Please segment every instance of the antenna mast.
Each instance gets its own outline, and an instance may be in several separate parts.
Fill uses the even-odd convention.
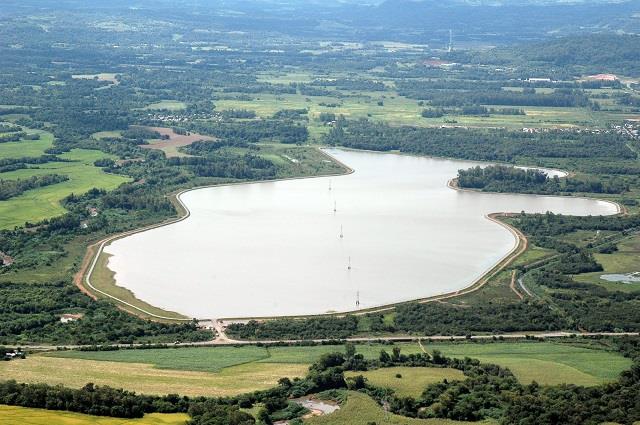
[[[453,49],[453,43],[452,41],[453,33],[451,28],[449,31],[449,40],[448,49],[448,53],[451,53]]]

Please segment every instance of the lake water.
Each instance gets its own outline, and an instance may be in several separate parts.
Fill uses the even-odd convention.
[[[456,176],[458,170],[476,165],[470,162],[390,154],[337,150],[326,151],[357,171],[351,175],[206,188],[186,192],[180,197],[192,214],[187,220],[116,240],[104,250],[112,255],[107,266],[114,271],[117,283],[153,305],[199,318],[243,317],[310,314],[354,310],[358,296],[362,308],[419,298],[465,288],[514,249],[515,238],[507,229],[487,219],[484,215],[494,212],[547,212],[580,215],[614,214],[617,210],[613,203],[578,198],[499,194],[456,191],[447,187],[447,181]]]

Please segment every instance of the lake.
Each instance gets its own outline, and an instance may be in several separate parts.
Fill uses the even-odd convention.
[[[603,215],[617,213],[615,203],[579,198],[484,193],[452,190],[446,184],[460,169],[478,165],[471,162],[394,154],[327,149],[327,153],[356,170],[350,175],[203,188],[183,193],[180,198],[192,213],[186,220],[119,239],[104,249],[110,256],[108,267],[114,271],[117,284],[131,290],[139,298],[153,305],[197,318],[221,318],[313,314],[354,310],[359,297],[359,308],[364,308],[420,298],[465,288],[498,262],[515,247],[516,241],[510,231],[486,218],[491,212],[547,212],[577,215]]]

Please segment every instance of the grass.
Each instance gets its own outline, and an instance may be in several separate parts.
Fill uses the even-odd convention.
[[[155,315],[180,320],[187,318],[187,317],[176,312],[165,310],[145,302],[137,298],[131,291],[124,287],[116,285],[114,278],[115,273],[107,267],[108,260],[111,255],[102,252],[99,257],[90,279],[91,284],[97,289],[110,294],[120,300],[135,306],[145,311]],[[137,310],[131,308],[123,304],[123,308],[128,311],[130,310],[133,314],[140,315],[144,317],[151,317]]]
[[[159,102],[148,105],[143,109],[150,110],[161,110],[178,111],[186,109],[186,105],[184,102],[171,100],[164,100]]]
[[[497,364],[509,368],[520,381],[525,384],[535,381],[541,384],[552,385],[567,383],[582,385],[595,385],[616,380],[620,372],[630,367],[632,361],[616,353],[598,349],[578,346],[565,343],[540,342],[536,343],[521,342],[517,343],[507,343],[473,344],[424,344],[428,351],[439,350],[446,356],[459,358],[468,357],[476,358],[484,362]]]
[[[364,425],[372,423],[398,425],[454,425],[471,424],[472,422],[464,422],[456,421],[445,419],[422,419],[410,418],[392,414],[386,414],[380,406],[371,398],[364,394],[356,392],[347,392],[347,399],[340,409],[329,415],[313,417],[305,420],[305,424],[312,425]],[[472,424],[489,424],[495,422],[474,422]]]
[[[166,369],[211,372],[218,372],[227,367],[269,358],[269,354],[265,348],[253,346],[244,346],[240,347],[214,347],[162,349],[103,351],[68,351],[52,352],[51,356],[66,358],[129,363],[145,363],[150,364],[159,369]],[[305,363],[307,362],[295,361],[293,363]]]
[[[0,375],[5,379],[14,379],[19,382],[35,383],[42,382],[52,385],[61,384],[74,388],[80,388],[89,382],[99,385],[107,385],[118,388],[122,388],[146,394],[163,394],[174,393],[190,396],[230,396],[269,388],[275,385],[280,378],[303,376],[307,373],[307,364],[265,363],[246,363],[228,367],[216,373],[179,370],[171,370],[155,368],[151,364],[84,360],[33,355],[24,360],[0,363]]]
[[[53,162],[40,164],[35,167],[3,173],[0,175],[2,179],[11,180],[46,174],[61,174],[69,176],[69,181],[31,190],[5,201],[0,201],[0,229],[7,229],[22,225],[26,222],[35,222],[60,215],[66,211],[59,201],[72,193],[81,194],[95,187],[108,190],[114,189],[128,179],[122,176],[107,174],[93,164],[96,160],[112,156],[96,150],[74,149],[58,156],[69,162]],[[0,144],[0,159],[43,155],[45,150],[53,145],[53,137],[50,133],[40,132],[42,140],[14,142]]]
[[[339,351],[344,352],[344,345],[318,345],[316,346],[293,346],[271,347],[246,346],[232,347],[227,346],[217,347],[191,347],[171,349],[155,349],[104,351],[57,351],[44,354],[52,357],[100,361],[150,364],[160,369],[169,369],[195,371],[218,372],[227,367],[254,362],[264,363],[301,364],[307,365],[312,363],[325,353]],[[381,350],[385,349],[390,353],[391,347],[380,344],[364,344],[355,346],[357,351],[368,358],[377,358]],[[416,343],[397,344],[403,354],[419,353],[420,349]]]
[[[4,425],[185,425],[189,417],[185,414],[148,414],[139,419],[125,419],[95,416],[69,412],[0,405],[0,422]]]
[[[464,380],[465,376],[462,372],[456,369],[446,368],[408,367],[393,367],[389,368],[384,368],[363,372],[348,372],[344,375],[348,377],[362,375],[367,379],[369,383],[379,387],[392,388],[397,395],[405,397],[416,397],[420,396],[426,386],[433,383],[441,382],[445,379],[450,380]],[[398,373],[401,377],[397,377]]]
[[[626,292],[631,292],[640,290],[640,282],[627,284],[622,282],[609,282],[601,279],[601,276],[607,274],[625,274],[640,271],[640,267],[638,260],[640,253],[640,235],[635,235],[618,243],[618,251],[610,254],[594,254],[596,261],[602,265],[604,270],[599,272],[581,274],[574,277],[576,281],[597,284],[610,290]]]

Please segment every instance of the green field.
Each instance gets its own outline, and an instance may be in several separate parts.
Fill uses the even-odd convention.
[[[69,412],[0,405],[0,422],[4,425],[117,425],[184,425],[189,418],[187,414],[148,414],[140,419],[125,419],[95,416]]]
[[[445,379],[450,380],[462,380],[466,379],[463,373],[457,369],[445,368],[413,367],[392,367],[390,368],[384,368],[363,372],[346,372],[345,376],[350,377],[361,375],[365,377],[370,384],[380,387],[390,388],[394,390],[397,395],[405,397],[419,397],[422,393],[427,385],[438,382],[442,382]]]
[[[557,384],[570,383],[581,385],[595,385],[616,380],[620,372],[631,367],[631,360],[613,352],[563,343],[553,343],[549,342],[539,343],[509,343],[465,344],[424,344],[427,351],[439,350],[446,356],[459,358],[468,357],[476,358],[487,363],[494,363],[509,368],[520,381],[525,384],[535,381],[541,384],[553,385]]]
[[[450,425],[475,424],[493,424],[494,422],[482,421],[484,422],[465,422],[442,419],[418,419],[405,417],[393,414],[386,414],[380,406],[372,399],[368,396],[364,394],[356,392],[348,392],[346,401],[338,411],[328,415],[315,417],[305,420],[305,424],[314,425],[366,425],[374,423],[379,424],[408,425]]]
[[[604,287],[610,290],[629,292],[640,290],[640,282],[633,283],[611,282],[601,279],[601,276],[607,274],[626,274],[640,271],[640,236],[636,235],[624,240],[618,244],[618,251],[608,254],[594,254],[596,261],[602,265],[604,270],[601,272],[587,273],[574,276],[575,280],[581,282],[594,283]]]
[[[43,382],[79,387],[89,382],[123,388],[150,394],[178,393],[189,395],[231,395],[269,388],[284,376],[304,376],[308,366],[324,353],[344,350],[343,346],[316,346],[268,347],[247,346],[233,347],[200,347],[90,352],[86,351],[59,351],[30,356],[25,360],[0,363],[0,375],[25,382]],[[451,357],[470,357],[509,368],[521,382],[528,383],[534,380],[541,384],[573,383],[583,385],[592,385],[615,380],[620,372],[630,367],[631,361],[615,353],[584,343],[519,342],[471,343],[422,343],[429,352],[436,349]],[[392,388],[402,395],[419,395],[427,384],[445,379],[464,379],[459,371],[430,368],[406,368],[402,367],[368,371],[363,373],[374,385]],[[356,345],[357,352],[368,358],[376,358],[383,348],[390,353],[392,346],[379,344]],[[422,350],[417,343],[396,344],[404,354],[418,353]],[[396,378],[396,373],[400,373],[403,378]]]
[[[150,110],[161,110],[178,111],[186,109],[186,103],[179,101],[167,100],[151,104],[145,107],[145,109]]]
[[[319,346],[289,347],[271,347],[267,348],[254,346],[228,347],[205,347],[165,349],[128,350],[108,351],[59,351],[48,353],[45,356],[101,361],[151,364],[160,369],[217,372],[231,366],[253,362],[268,363],[297,364],[311,364],[324,353],[338,351],[344,352],[344,346],[318,345]],[[356,346],[357,352],[362,354],[369,358],[377,358],[381,350],[385,349],[390,353],[391,347],[378,344]],[[421,351],[417,344],[397,344],[404,354],[417,353]]]
[[[150,364],[140,363],[99,361],[57,358],[38,355],[33,355],[24,360],[7,362],[0,362],[0,375],[4,379],[14,379],[19,382],[34,383],[60,384],[73,388],[81,388],[89,382],[99,385],[106,385],[117,388],[123,388],[140,393],[163,395],[171,393],[192,396],[229,396],[267,389],[276,385],[279,379],[285,377],[293,378],[305,376],[308,368],[306,364],[266,363],[258,362],[239,364],[225,368],[219,372],[204,372],[157,368]]]
[[[6,229],[22,225],[26,222],[35,222],[63,214],[65,210],[59,201],[72,193],[81,194],[95,187],[108,190],[114,189],[127,180],[125,177],[106,173],[93,165],[96,160],[103,158],[112,158],[112,156],[96,150],[74,149],[58,156],[69,162],[51,162],[24,169],[4,173],[0,174],[0,179],[11,180],[46,174],[60,174],[68,176],[69,180],[61,183],[30,190],[18,196],[0,202],[0,229]],[[53,136],[49,133],[38,131],[42,140],[13,142],[0,144],[0,159],[43,155],[45,150],[53,145]]]

